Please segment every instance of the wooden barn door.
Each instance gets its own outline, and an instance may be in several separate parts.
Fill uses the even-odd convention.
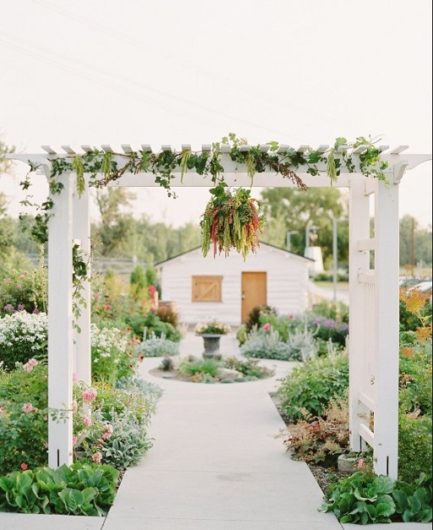
[[[242,322],[245,322],[248,318],[249,314],[254,307],[267,304],[267,272],[242,272],[242,303],[241,308]]]

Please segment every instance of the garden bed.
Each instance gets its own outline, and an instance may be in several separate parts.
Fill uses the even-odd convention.
[[[220,383],[224,384],[248,382],[255,381],[273,376],[274,372],[267,368],[259,365],[257,361],[251,360],[241,360],[234,357],[223,358],[219,360],[215,359],[202,359],[191,356],[190,357],[182,358],[175,362],[170,358],[164,358],[159,366],[149,371],[154,376],[179,381],[194,383],[206,383],[211,384]]]

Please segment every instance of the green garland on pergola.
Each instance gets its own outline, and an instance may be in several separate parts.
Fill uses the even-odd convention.
[[[221,155],[226,153],[234,163],[246,166],[252,184],[255,174],[270,171],[290,180],[300,189],[307,188],[296,172],[301,166],[306,173],[314,176],[321,173],[324,166],[332,183],[338,177],[342,168],[350,172],[359,171],[365,176],[384,180],[387,162],[381,159],[381,152],[371,138],[361,137],[350,143],[344,137],[337,138],[332,147],[322,151],[308,146],[298,149],[281,145],[274,140],[264,145],[249,146],[247,141],[231,133],[219,142],[213,143],[208,150],[194,151],[187,147],[178,152],[168,149],[157,153],[144,149],[122,153],[92,149],[83,154],[68,154],[50,158],[49,188],[51,196],[61,193],[63,186],[56,178],[64,173],[75,171],[77,178],[77,191],[80,196],[85,191],[86,181],[84,176],[88,174],[88,186],[101,188],[119,179],[126,173],[136,174],[143,172],[154,174],[156,183],[166,190],[169,196],[176,197],[171,186],[175,170],[180,171],[181,179],[189,170],[210,178],[214,186],[210,191],[213,197],[208,204],[202,220],[203,252],[206,256],[212,241],[214,246],[214,253],[223,251],[227,255],[232,247],[246,257],[249,252],[255,250],[258,244],[258,234],[262,225],[259,203],[251,198],[248,190],[239,190],[233,194],[226,187]],[[48,224],[54,200],[50,197],[39,206],[31,234],[43,244],[48,238]],[[30,180],[28,175],[22,183],[23,190],[30,188]],[[356,150],[359,167],[356,167],[351,153]],[[39,167],[29,161],[31,172]]]

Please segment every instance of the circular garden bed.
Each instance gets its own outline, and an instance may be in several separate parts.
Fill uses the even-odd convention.
[[[159,366],[149,371],[152,375],[166,379],[171,379],[179,381],[198,383],[237,383],[255,381],[270,377],[275,373],[271,370],[258,364],[258,361],[252,360],[242,360],[235,357],[229,357],[218,359],[203,359],[192,356],[188,356],[175,361],[171,358],[165,357]]]

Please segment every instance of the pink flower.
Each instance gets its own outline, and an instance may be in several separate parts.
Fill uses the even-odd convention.
[[[77,435],[76,437],[75,434],[72,438],[72,442],[73,446],[76,446],[78,441]]]
[[[270,323],[266,323],[263,325],[263,329],[265,333],[269,333],[271,331],[272,327]]]
[[[92,424],[92,420],[90,416],[84,416],[83,419],[83,423],[85,427],[90,427]]]
[[[30,373],[34,368],[34,367],[38,365],[40,363],[35,359],[33,358],[23,365],[23,369],[27,372]]]
[[[105,431],[102,435],[102,439],[105,440],[105,441],[110,439],[112,435],[113,431],[113,427],[111,424],[108,424]]]
[[[100,464],[102,461],[102,454],[101,452],[97,452],[92,455],[92,461],[97,464]]]
[[[357,463],[357,469],[363,469],[365,465],[365,460],[362,458],[360,458]]]
[[[22,407],[22,411],[25,413],[30,413],[34,411],[35,409],[31,403],[24,403]]]
[[[93,402],[96,399],[97,395],[97,390],[93,388],[89,388],[85,390],[84,389],[82,396],[84,402],[89,403]]]
[[[24,463],[21,463],[20,465],[20,469],[23,471],[27,470],[28,468],[28,464]]]

